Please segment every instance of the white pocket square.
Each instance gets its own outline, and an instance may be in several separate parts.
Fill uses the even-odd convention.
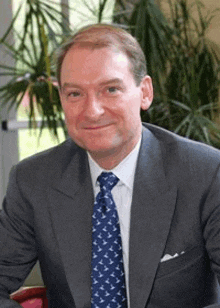
[[[171,255],[167,254],[163,256],[163,257],[160,261],[160,262],[164,262],[175,258],[180,256],[181,255],[185,253],[183,250],[180,254],[176,253],[177,254]]]

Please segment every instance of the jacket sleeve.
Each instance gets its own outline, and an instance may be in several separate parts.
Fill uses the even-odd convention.
[[[21,308],[22,306],[14,301],[9,299],[2,299],[4,298],[0,299],[0,307],[9,308]]]
[[[202,222],[203,231],[203,235],[205,242],[206,249],[210,258],[211,264],[213,270],[217,276],[219,282],[220,284],[220,166],[219,166],[213,178],[211,185],[207,189],[207,195],[204,194],[205,201],[203,209]]]
[[[19,190],[19,186],[16,180],[16,167],[11,170],[9,183],[6,195],[4,199],[2,209],[0,213],[0,307],[19,307],[21,306],[9,299],[9,295],[21,287],[25,279],[30,272],[37,259],[37,254],[33,225],[33,212],[30,205],[21,194],[23,193]]]
[[[208,194],[204,195],[205,201],[203,209],[202,221],[203,233],[206,249],[208,253],[212,269],[216,275],[220,285],[220,164],[213,178],[211,185],[207,189],[207,193]],[[211,305],[204,308],[220,308],[220,303]],[[218,297],[220,298],[220,290],[218,287]]]

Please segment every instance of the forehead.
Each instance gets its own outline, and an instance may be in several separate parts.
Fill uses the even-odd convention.
[[[121,51],[111,48],[100,48],[96,49],[92,48],[73,47],[68,50],[65,56],[61,67],[61,83],[69,79],[74,78],[85,82],[87,80],[98,79],[98,77],[109,76],[109,78],[117,77],[121,78],[130,71],[130,64],[127,55]]]

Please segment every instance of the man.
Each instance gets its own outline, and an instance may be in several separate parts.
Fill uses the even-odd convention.
[[[220,278],[220,152],[208,146],[188,140],[154,126],[141,123],[140,108],[147,110],[151,105],[153,94],[151,79],[147,76],[144,55],[135,39],[123,30],[107,25],[94,25],[82,29],[61,48],[58,54],[57,73],[60,91],[60,95],[70,139],[57,147],[21,162],[12,171],[0,221],[0,307],[18,307],[7,296],[21,285],[38,258],[47,290],[50,307],[73,307],[82,308],[91,307],[111,307],[152,308],[203,307],[217,303],[217,288],[216,277]],[[108,244],[113,233],[108,232],[109,240],[103,240],[103,246],[96,249],[95,226],[95,207],[106,198],[109,203],[102,204],[100,221],[106,215],[112,202],[119,217],[123,256],[121,276],[125,275],[126,299],[114,306],[114,297],[109,296],[109,301],[102,304],[103,299],[99,296],[100,304],[94,303],[96,276],[94,262],[98,250]],[[103,172],[117,178],[115,186],[101,200],[99,183],[96,178]],[[107,296],[106,285],[115,272],[111,272],[101,287]],[[99,264],[105,262],[106,252]],[[96,277],[104,275],[104,270]]]

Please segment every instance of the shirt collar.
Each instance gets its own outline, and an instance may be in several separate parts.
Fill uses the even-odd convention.
[[[91,175],[92,180],[93,188],[97,185],[98,185],[97,180],[98,176],[103,172],[113,172],[120,180],[118,184],[118,185],[122,185],[125,184],[129,189],[133,190],[133,185],[136,166],[141,142],[141,138],[140,138],[134,149],[124,158],[122,162],[114,168],[110,170],[105,170],[100,167],[94,160],[88,152],[87,151],[89,163]]]

